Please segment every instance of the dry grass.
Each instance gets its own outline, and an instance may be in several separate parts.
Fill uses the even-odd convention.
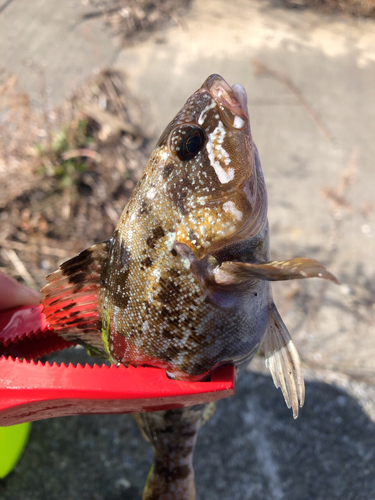
[[[131,44],[144,40],[152,33],[161,30],[172,22],[180,26],[185,29],[183,17],[188,11],[192,0],[89,0],[89,6],[95,8],[83,16],[84,19],[95,17],[103,16],[106,24],[112,31],[115,35],[120,35],[123,41],[124,45]]]
[[[0,148],[0,268],[34,287],[42,287],[45,275],[57,268],[59,263],[94,243],[109,237],[147,161],[145,150],[149,131],[141,124],[145,122],[144,111],[134,96],[130,95],[124,83],[124,77],[119,71],[105,70],[89,81],[61,108],[52,112],[38,113],[30,107],[27,96],[17,91],[15,78],[4,75],[0,91],[0,122],[2,129]]]
[[[347,15],[357,17],[368,17],[375,18],[375,0],[284,0],[284,2],[288,7],[297,8],[301,8],[308,7],[326,12]]]

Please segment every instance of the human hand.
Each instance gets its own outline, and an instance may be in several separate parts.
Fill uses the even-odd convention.
[[[42,295],[40,292],[33,290],[18,282],[16,280],[0,271],[0,311],[19,306],[27,306],[36,305],[40,302]]]

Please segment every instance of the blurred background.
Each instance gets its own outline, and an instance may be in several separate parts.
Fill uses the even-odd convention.
[[[47,1],[0,0],[0,269],[37,290],[45,284],[45,276],[79,251],[110,236],[160,134],[187,99],[211,73],[220,73],[230,84],[241,83],[247,90],[253,138],[258,146],[268,190],[272,258],[279,261],[303,255],[321,260],[341,281],[340,287],[314,280],[277,283],[273,286],[276,304],[300,352],[306,377],[306,403],[298,420],[294,422],[259,355],[239,382],[236,397],[221,402],[214,417],[202,428],[195,457],[198,499],[368,499],[375,498],[375,362],[375,201],[375,0],[169,0]],[[6,499],[139,499],[153,457],[129,416],[95,416],[56,419],[33,424],[29,445],[14,472],[0,483],[0,497]]]

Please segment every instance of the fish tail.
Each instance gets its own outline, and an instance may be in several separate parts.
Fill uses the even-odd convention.
[[[97,354],[108,357],[105,338],[105,317],[103,321],[102,307],[100,293],[110,246],[110,240],[96,245],[85,250],[75,257],[63,263],[58,270],[46,277],[49,283],[42,289],[43,296],[42,303],[44,307],[43,311],[51,327],[60,335],[67,340],[84,345],[92,354]]]
[[[176,409],[165,411],[138,414],[134,417],[144,436],[153,444],[154,454],[154,462],[147,479],[143,494],[142,500],[196,500],[195,479],[193,465],[193,454],[204,411],[206,405],[197,405],[193,407]]]
[[[178,467],[177,465],[169,468],[165,466],[163,461],[156,458],[150,470],[143,493],[142,500],[196,500],[195,478],[192,464]]]

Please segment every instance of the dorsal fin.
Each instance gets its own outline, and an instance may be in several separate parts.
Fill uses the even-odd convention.
[[[92,352],[108,357],[105,341],[102,337],[102,306],[100,300],[100,292],[104,267],[107,261],[110,244],[110,240],[100,243],[85,250],[75,257],[63,263],[58,270],[46,277],[49,282],[42,290],[44,297],[42,301],[44,312],[50,325],[56,332],[67,340],[82,344]]]
[[[278,312],[273,302],[270,307],[270,311],[268,325],[266,333],[262,343],[265,351],[266,365],[270,370],[275,386],[281,389],[288,408],[292,408],[294,418],[298,417],[299,407],[303,407],[305,396],[305,388],[303,375],[299,355],[288,331]]]

